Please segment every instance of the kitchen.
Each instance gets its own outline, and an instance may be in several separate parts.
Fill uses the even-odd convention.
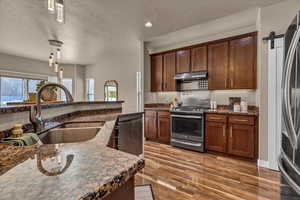
[[[134,0],[130,2],[62,0],[5,0],[0,2],[0,148],[0,199],[118,199],[143,200],[166,199],[182,200],[205,199],[299,199],[299,191],[297,177],[298,109],[297,85],[287,80],[298,80],[296,62],[290,62],[295,56],[299,26],[300,3],[296,0],[261,0],[247,1],[231,0],[197,1],[192,0],[140,1]]]

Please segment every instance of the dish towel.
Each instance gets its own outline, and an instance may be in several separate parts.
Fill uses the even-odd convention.
[[[39,142],[40,141],[38,136],[36,134],[32,133],[26,133],[21,137],[16,138],[10,137],[4,138],[0,141],[3,143],[8,143],[12,144],[16,146],[28,146],[33,145]]]

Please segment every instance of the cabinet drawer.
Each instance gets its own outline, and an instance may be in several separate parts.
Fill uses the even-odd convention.
[[[156,113],[158,112],[154,111],[147,110],[146,112],[145,110],[145,116],[148,117],[156,117]]]
[[[221,122],[226,123],[227,121],[227,117],[226,115],[216,114],[207,114],[206,117],[206,121],[219,122]]]
[[[166,111],[158,111],[158,117],[170,117],[170,112]]]
[[[253,116],[243,116],[238,115],[234,116],[229,116],[229,123],[234,124],[238,124],[253,125],[255,124],[255,117]]]

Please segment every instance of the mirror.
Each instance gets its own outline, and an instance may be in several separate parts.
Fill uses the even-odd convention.
[[[104,87],[104,93],[105,101],[118,101],[118,82],[114,80],[109,80],[105,82]]]

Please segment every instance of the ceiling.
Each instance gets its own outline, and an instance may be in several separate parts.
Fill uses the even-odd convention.
[[[65,43],[63,47],[63,62],[77,64],[88,64],[93,63],[102,55],[112,52],[117,49],[125,51],[127,46],[134,41],[141,40],[147,41],[155,37],[184,28],[212,20],[250,8],[264,6],[282,1],[283,0],[117,0],[65,0],[66,6],[66,24],[60,24],[56,23],[53,16],[48,13],[46,7],[46,0],[0,0],[0,52],[20,56],[42,60],[46,61],[49,55],[49,48],[48,39],[57,39],[61,40]],[[144,27],[145,22],[149,20],[153,22],[153,27],[149,29]]]

